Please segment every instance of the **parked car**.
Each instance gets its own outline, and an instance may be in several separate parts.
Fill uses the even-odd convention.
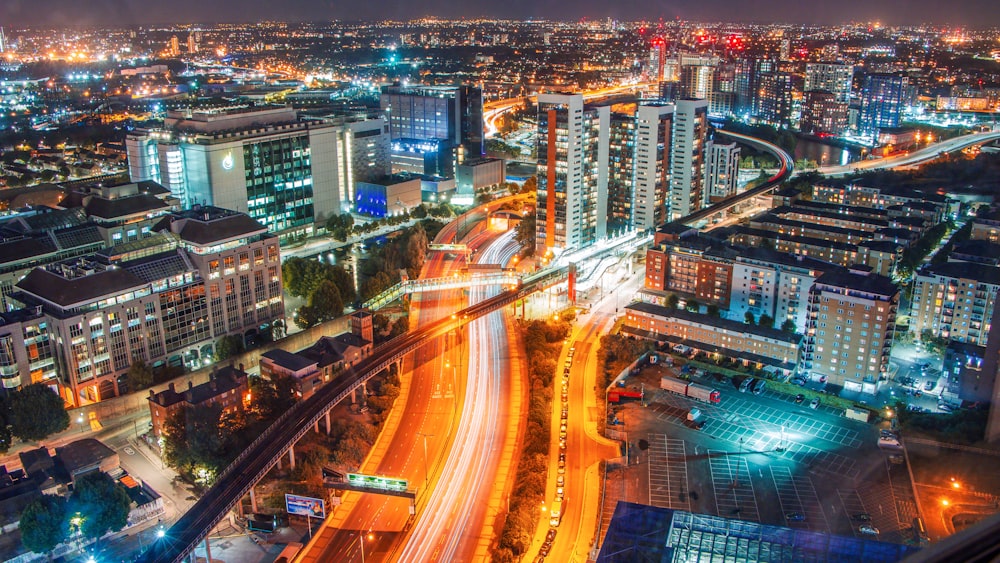
[[[817,409],[820,404],[820,399],[817,397],[812,400],[809,406],[813,409]]]
[[[864,524],[859,527],[859,531],[863,534],[876,536],[880,534],[879,530],[875,527],[869,524]]]
[[[795,404],[801,404],[804,400],[805,396],[803,394],[800,394],[796,395],[794,400]]]
[[[802,378],[797,377],[792,379],[792,383],[796,385],[803,386],[806,384],[806,380]]]
[[[869,513],[859,513],[851,516],[852,520],[863,522],[871,522],[871,517]]]
[[[955,407],[953,405],[943,402],[939,402],[937,406],[938,409],[945,412],[949,412],[949,413],[953,411]]]
[[[932,391],[935,387],[937,383],[933,380],[929,380],[925,383],[924,388],[924,390],[930,392],[928,391]]]
[[[797,512],[792,512],[785,515],[787,521],[792,522],[800,522],[805,520],[805,516],[801,513]]]
[[[740,383],[739,392],[746,392],[751,389],[754,384],[755,380],[754,378],[749,377],[745,379]]]
[[[758,395],[762,393],[766,386],[766,380],[762,379],[756,379],[752,387],[753,394]]]

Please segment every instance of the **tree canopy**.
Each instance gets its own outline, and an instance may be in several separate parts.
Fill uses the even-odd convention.
[[[131,392],[140,391],[149,387],[154,383],[154,375],[151,367],[142,360],[134,360],[126,373],[126,378],[128,385],[128,390]]]
[[[97,539],[109,532],[120,530],[125,527],[130,508],[131,501],[125,489],[107,474],[101,471],[93,471],[77,478],[74,483],[74,491],[69,502],[69,513],[71,518],[81,517],[80,530],[84,537]]]
[[[68,536],[67,504],[64,497],[52,495],[42,495],[27,505],[21,514],[19,525],[22,543],[26,548],[35,553],[47,553],[51,551]]]
[[[9,411],[8,420],[13,435],[23,440],[41,440],[50,435],[68,428],[70,423],[69,416],[65,409],[63,400],[57,393],[43,383],[36,383],[24,387],[11,395],[9,402]]]

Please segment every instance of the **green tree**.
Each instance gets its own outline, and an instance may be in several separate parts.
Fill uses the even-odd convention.
[[[324,280],[317,287],[310,296],[309,306],[315,314],[318,321],[319,322],[336,318],[342,315],[344,306],[340,293],[336,285],[331,280]]]
[[[140,391],[149,387],[154,383],[154,375],[151,367],[142,360],[134,360],[126,373],[126,379],[129,391],[132,392]]]
[[[372,298],[393,286],[392,280],[387,272],[381,271],[370,278],[366,280],[362,286],[362,299],[367,300]]]
[[[260,377],[252,377],[249,381],[250,388],[253,399],[250,409],[255,416],[264,421],[272,421],[292,407],[296,401],[296,391],[295,382],[292,378],[285,376],[272,376],[271,380]]]
[[[786,319],[781,326],[781,330],[785,332],[791,333],[795,333],[797,329],[796,325],[794,321],[790,319]]]
[[[46,385],[41,383],[35,383],[22,388],[11,396],[9,403],[10,407],[8,420],[13,435],[23,440],[37,441],[69,427],[69,416],[65,409],[63,400],[50,388]]]
[[[411,216],[417,219],[422,219],[426,218],[428,214],[428,210],[426,206],[422,203],[410,211]]]
[[[515,239],[520,244],[526,256],[533,256],[536,251],[536,213],[530,213],[524,216],[518,224]]]
[[[334,239],[342,242],[347,240],[353,232],[354,220],[353,216],[349,214],[332,215],[327,221],[326,226],[327,230]]]
[[[115,482],[109,475],[101,471],[94,471],[77,478],[74,483],[74,492],[70,499],[68,512],[72,518],[83,518],[79,528],[84,537],[97,539],[109,532],[117,531],[125,527],[130,508],[131,501],[124,487]]]
[[[245,352],[245,345],[242,335],[236,335],[228,335],[223,337],[216,343],[215,350],[215,361],[221,362]]]
[[[407,266],[411,273],[411,277],[417,277],[424,264],[429,246],[428,238],[425,231],[420,225],[416,225],[411,231],[407,245]]]
[[[23,545],[33,553],[48,553],[68,537],[67,503],[65,498],[53,495],[42,495],[27,505],[20,516],[19,528]]]
[[[693,299],[686,300],[685,309],[688,311],[697,313],[700,308],[700,304],[697,300]]]
[[[336,286],[342,299],[345,304],[352,303],[356,300],[357,296],[353,276],[343,267],[339,265],[326,266],[327,279],[333,282]]]
[[[773,328],[774,320],[770,315],[765,314],[761,314],[760,319],[759,317],[758,324],[761,326],[769,328]]]
[[[674,309],[678,308],[679,303],[681,299],[675,294],[672,293],[667,296],[665,304],[667,308]]]
[[[319,315],[314,307],[307,305],[302,305],[296,312],[294,320],[297,325],[304,330],[308,329],[318,324],[320,321]]]
[[[750,311],[746,311],[744,316],[744,320],[745,324],[752,325],[756,324],[756,320],[754,314]]]

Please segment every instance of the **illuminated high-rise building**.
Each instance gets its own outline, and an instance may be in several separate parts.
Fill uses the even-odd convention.
[[[282,238],[311,234],[315,223],[324,223],[331,216],[349,211],[354,203],[355,182],[385,175],[388,171],[388,137],[383,119],[352,121],[342,119],[300,121],[296,112],[288,107],[266,106],[254,108],[235,107],[195,111],[169,111],[162,127],[151,129],[138,129],[127,136],[126,145],[130,175],[133,181],[153,180],[168,188],[184,207],[213,205],[246,213]]]
[[[455,167],[469,159],[480,158],[484,153],[483,104],[482,89],[470,86],[391,85],[382,87],[380,105],[389,123],[394,171],[407,171],[449,177],[455,177]]]
[[[908,82],[906,76],[894,74],[870,74],[865,77],[861,98],[861,108],[859,120],[859,129],[862,135],[875,139],[880,129],[898,127],[905,93]]]
[[[198,47],[194,32],[189,32],[187,39],[187,50],[189,54],[197,53]]]
[[[671,141],[669,210],[669,221],[677,220],[701,208],[704,198],[706,138],[708,130],[708,102],[704,100],[694,100],[686,99],[677,101],[673,122]]]
[[[606,106],[585,108],[582,94],[541,94],[538,98],[537,163],[536,252],[543,256],[570,249],[577,249],[587,247],[606,234],[608,181],[607,164],[610,127],[610,108]]]
[[[781,72],[770,72],[759,74],[754,107],[754,116],[760,121],[775,126],[787,126],[790,122],[792,107],[792,77],[789,73]]]
[[[848,103],[851,95],[854,65],[838,63],[819,62],[817,63],[807,63],[803,91],[808,92],[821,90],[830,92],[834,94],[837,102]]]
[[[638,106],[636,116],[636,133],[634,167],[634,189],[633,220],[634,228],[639,231],[652,231],[667,220],[668,196],[670,192],[670,157],[673,128],[674,104],[644,104]]]
[[[176,56],[180,53],[179,40],[177,36],[173,35],[170,39],[168,45],[169,52],[171,56]]]
[[[667,43],[663,37],[656,37],[652,40],[649,55],[649,65],[650,69],[648,73],[649,79],[662,83],[665,79],[665,67],[667,56]]]
[[[607,172],[607,218],[606,233],[610,235],[620,234],[632,229],[634,210],[634,181],[636,146],[636,116],[622,113],[610,113],[610,121]]]
[[[707,152],[705,203],[710,204],[717,202],[736,193],[738,182],[740,150],[736,143],[720,144],[709,142]]]

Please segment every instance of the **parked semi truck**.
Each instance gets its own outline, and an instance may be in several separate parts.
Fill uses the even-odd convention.
[[[719,403],[721,399],[721,395],[719,391],[705,386],[670,377],[661,377],[661,388],[677,394],[689,397],[701,401],[713,403]]]
[[[613,403],[619,403],[623,399],[636,399],[641,400],[643,397],[643,391],[638,389],[614,389],[608,392],[608,402]]]

